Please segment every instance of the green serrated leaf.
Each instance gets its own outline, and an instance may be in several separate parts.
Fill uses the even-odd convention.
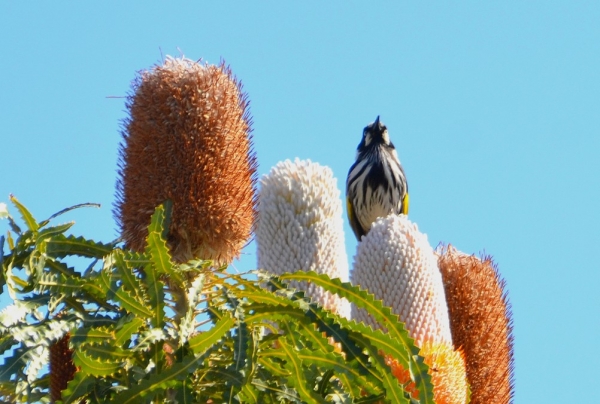
[[[116,281],[112,275],[109,271],[102,270],[99,274],[92,274],[86,277],[86,282],[83,286],[84,290],[91,295],[100,300],[110,300],[114,298],[114,292],[117,288],[116,287]]]
[[[282,306],[278,305],[274,306],[270,306],[266,304],[255,304],[247,307],[253,314],[247,316],[246,320],[248,324],[258,325],[263,321],[273,321],[277,323],[284,324],[289,322],[292,325],[290,334],[294,333],[299,338],[306,343],[312,344],[314,350],[317,350],[324,354],[333,351],[334,347],[330,345],[330,341],[322,335],[321,331],[316,330],[316,324],[312,323],[306,312],[298,307]],[[357,375],[364,377],[365,371],[359,371],[358,365],[352,361],[344,361],[352,371],[348,374],[353,374],[353,381],[347,380],[344,383],[348,390],[353,392],[354,397],[360,397],[361,385],[367,393],[375,393],[382,390],[373,385],[368,381],[357,382]],[[343,341],[347,350],[350,344],[354,344],[349,337],[341,337],[337,334],[338,341]],[[267,362],[261,362],[262,365],[270,367],[272,372],[279,372],[281,375],[281,370],[272,367],[277,365]],[[261,361],[266,360],[265,356],[271,354],[272,352],[263,348],[259,355]],[[369,367],[366,357],[362,363],[362,369]],[[363,349],[357,346],[354,350],[359,352]],[[335,333],[330,330],[330,335]],[[342,374],[341,377],[347,377]]]
[[[281,376],[286,377],[290,374],[288,371],[282,368],[280,363],[274,361],[273,357],[284,359],[285,358],[285,354],[278,352],[279,353],[271,352],[260,353],[262,354],[258,358],[258,362],[273,375]]]
[[[78,328],[71,332],[71,342],[76,345],[84,343],[100,344],[109,341],[115,341],[115,332],[113,327],[95,327],[91,328],[85,327],[87,328]]]
[[[146,251],[150,258],[150,262],[145,267],[145,272],[147,284],[147,290],[150,307],[154,308],[152,319],[152,325],[159,328],[163,326],[164,322],[164,301],[165,297],[164,284],[160,279],[160,275],[166,273],[172,269],[172,265],[166,244],[160,237],[162,229],[162,223],[164,219],[164,209],[161,204],[156,209],[152,217],[151,223],[149,227],[149,234],[147,238],[147,244]],[[158,232],[158,237],[155,233]]]
[[[9,248],[11,251],[14,250],[15,246],[15,244],[14,240],[10,231],[8,231],[7,234],[7,240]]]
[[[302,400],[313,403],[327,403],[309,384],[309,381],[305,379],[306,368],[303,364],[302,360],[298,357],[298,352],[293,346],[289,344],[283,339],[279,339],[280,348],[286,356],[284,367],[290,374],[287,379],[289,385],[295,388]]]
[[[146,268],[146,277],[148,289],[149,306],[154,308],[151,314],[151,320],[153,327],[162,328],[164,324],[164,319],[165,315],[164,310],[164,298],[165,300],[164,284],[158,278],[158,273],[154,270],[153,265],[148,265]]]
[[[124,323],[122,327],[116,332],[116,336],[115,345],[117,346],[121,346],[127,341],[131,338],[134,333],[137,333],[144,323],[142,319],[135,317]]]
[[[150,260],[145,253],[140,253],[127,250],[120,250],[123,254],[128,267],[131,268],[141,268],[149,264]]]
[[[38,245],[42,242],[54,236],[56,236],[65,232],[73,226],[75,222],[71,222],[51,227],[44,229],[39,231],[36,241]]]
[[[235,319],[230,316],[224,316],[208,331],[200,333],[189,340],[189,346],[195,354],[199,355],[202,354],[218,341],[232,328],[235,323]]]
[[[414,382],[420,394],[419,399],[422,404],[433,404],[433,388],[427,366],[419,354],[419,348],[414,345],[414,341],[409,336],[403,323],[399,321],[398,316],[392,313],[390,308],[385,306],[371,294],[349,283],[343,283],[338,279],[331,279],[327,275],[314,272],[299,271],[294,273],[281,275],[277,278],[283,281],[291,280],[311,282],[329,291],[347,299],[358,307],[363,308],[377,321],[388,330],[388,335],[402,343],[406,350],[406,354],[399,356],[404,360],[406,360],[415,378]]]
[[[245,322],[238,320],[234,336],[232,337],[233,347],[233,361],[226,371],[230,376],[221,380],[226,380],[226,390],[225,399],[231,402],[239,393],[244,383],[247,379],[244,375],[251,364],[251,363],[247,361],[250,338],[250,334],[247,326]]]
[[[37,282],[37,289],[41,292],[49,292],[52,294],[63,294],[69,296],[71,296],[79,292],[85,284],[85,280],[79,277],[68,276],[61,273],[50,273],[46,272],[41,274],[41,275]]]
[[[66,388],[62,392],[62,401],[64,404],[77,403],[82,402],[81,398],[85,396],[89,391],[91,387],[96,381],[94,378],[83,372],[76,372],[74,378],[68,383]]]
[[[257,288],[249,288],[245,289],[237,289],[236,294],[241,298],[246,298],[251,301],[257,303],[261,303],[271,305],[275,305],[290,306],[290,300],[284,297],[275,294],[263,289]]]
[[[115,361],[120,360],[122,361],[127,358],[131,356],[132,352],[128,350],[124,350],[121,348],[105,342],[101,344],[88,344],[80,346],[79,349],[87,355],[100,360]]]
[[[116,249],[105,261],[105,268],[108,266],[114,265],[116,272],[120,277],[123,288],[127,289],[135,294],[143,295],[143,288],[142,283],[134,272],[134,267],[129,264],[129,261],[126,260],[124,252],[120,249]]]
[[[46,260],[46,267],[51,270],[62,274],[67,276],[78,277],[82,275],[73,268],[62,262],[54,259],[55,258],[48,257]]]
[[[354,331],[348,337],[356,341],[356,335],[366,338],[372,344],[380,350],[394,357],[400,365],[407,369],[410,367],[410,362],[406,354],[405,346],[399,341],[382,332],[381,330],[374,330],[363,323],[351,322],[343,318],[337,319],[341,325]]]
[[[173,265],[167,244],[162,235],[164,228],[165,213],[163,205],[159,205],[152,216],[150,225],[148,228],[148,235],[146,240],[147,244],[147,250],[155,266],[156,271],[162,274],[170,274],[173,270]]]
[[[153,269],[160,275],[167,275],[169,285],[171,290],[176,289],[185,290],[184,279],[178,266],[173,263],[169,249],[166,243],[166,236],[168,233],[168,224],[165,217],[165,209],[164,205],[159,205],[155,210],[148,228],[148,235],[146,239],[146,252],[149,256],[153,265]],[[170,215],[170,211],[166,212]]]
[[[243,321],[239,321],[237,325],[235,336],[233,337],[234,359],[231,369],[236,372],[239,372],[246,366],[247,352],[249,344],[249,334],[247,324]]]
[[[310,363],[335,372],[336,376],[340,378],[345,377],[346,382],[344,384],[348,392],[353,391],[355,398],[359,397],[363,390],[370,393],[374,393],[374,389],[366,375],[363,374],[356,365],[351,362],[345,360],[340,354],[328,353],[317,350],[302,349],[298,353],[298,357],[305,363]]]
[[[142,317],[155,320],[154,325],[158,327],[161,326],[156,323],[157,321],[157,314],[147,306],[146,302],[143,301],[139,296],[135,295],[129,291],[122,289],[118,289],[115,293],[115,299],[120,302],[123,308],[129,312]]]
[[[389,399],[392,403],[406,404],[410,404],[410,400],[405,395],[405,391],[396,378],[392,373],[391,369],[385,362],[385,358],[378,354],[378,350],[365,339],[363,342],[366,350],[369,352],[372,363],[379,372],[379,374],[386,390],[386,399]]]
[[[11,201],[19,211],[20,215],[30,231],[35,232],[39,229],[39,225],[27,208],[23,205],[12,195],[10,195],[9,198]]]
[[[132,269],[128,264],[122,250],[118,249],[112,252],[105,260],[104,269],[103,273],[112,276],[116,273],[122,285],[117,289],[115,282],[109,282],[113,296],[117,300],[121,303],[123,307],[130,312],[145,318],[152,318],[156,316],[145,296],[145,285],[137,278]],[[115,273],[111,272],[111,268],[115,268]]]
[[[176,388],[182,384],[182,380],[186,379],[188,374],[194,371],[198,364],[198,359],[192,356],[187,356],[180,362],[175,364],[166,370],[158,374],[154,374],[148,379],[144,380],[139,384],[121,393],[110,402],[121,404],[138,404],[147,395],[158,390],[165,390],[171,388]]]
[[[252,385],[262,392],[266,393],[270,403],[304,403],[304,401],[301,401],[297,394],[295,390],[286,387],[285,385],[277,387],[267,384],[264,379],[256,379],[252,381]],[[264,393],[261,398],[266,398]]]
[[[93,258],[102,258],[107,255],[112,251],[113,247],[111,244],[105,244],[86,239],[82,237],[76,237],[72,235],[66,236],[59,234],[48,240],[45,253],[52,257],[61,258],[71,255]]]
[[[251,404],[259,404],[259,399],[260,395],[258,390],[250,383],[246,383],[243,387],[240,393],[240,396],[241,402]]]
[[[94,376],[110,376],[115,374],[122,366],[122,361],[120,360],[95,358],[87,354],[80,349],[76,349],[74,353],[73,360],[74,363],[81,368],[81,371]]]

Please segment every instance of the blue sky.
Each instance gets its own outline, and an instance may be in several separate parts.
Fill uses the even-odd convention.
[[[410,2],[285,2],[214,2],[56,2],[25,5],[19,2],[0,2],[0,42],[4,56],[0,69],[0,202],[13,192],[40,220],[67,206],[83,202],[100,202],[103,207],[71,214],[67,218],[78,221],[73,232],[108,242],[118,236],[112,214],[120,122],[125,116],[124,97],[136,72],[161,61],[163,55],[181,55],[217,64],[222,57],[242,81],[251,101],[255,146],[262,175],[280,160],[298,157],[331,166],[342,189],[364,126],[378,115],[388,127],[408,177],[411,196],[410,217],[436,246],[440,242],[451,243],[466,253],[484,252],[493,255],[507,284],[514,314],[516,361],[516,403],[598,401],[596,365],[600,359],[600,263],[594,255],[600,247],[600,185],[600,2],[472,2],[433,4]],[[252,243],[236,266],[241,270],[255,267],[254,247]],[[357,243],[346,226],[347,249],[351,261]]]

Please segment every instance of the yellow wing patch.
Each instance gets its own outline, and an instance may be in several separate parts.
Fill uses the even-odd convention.
[[[410,194],[406,193],[403,199],[402,204],[402,208],[401,213],[408,215],[409,205],[409,195]]]

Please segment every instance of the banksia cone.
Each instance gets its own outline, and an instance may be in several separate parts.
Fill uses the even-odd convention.
[[[512,325],[510,307],[505,290],[505,283],[501,278],[496,268],[489,257],[479,258],[461,253],[449,246],[439,251],[439,265],[443,276],[450,315],[450,322],[455,346],[463,350],[467,367],[467,375],[472,393],[471,404],[496,404],[513,402],[513,348]]]
[[[430,341],[441,342],[452,342],[444,289],[441,275],[437,267],[437,261],[426,235],[419,232],[417,226],[404,215],[392,215],[375,221],[371,229],[358,245],[351,277],[352,283],[374,294],[376,298],[380,299],[397,314],[406,326],[418,346]],[[363,310],[358,310],[352,306],[352,318],[376,326],[375,322]]]
[[[68,333],[49,347],[49,354],[50,360],[49,364],[50,386],[50,390],[51,402],[55,402],[62,399],[61,393],[67,386],[68,382],[73,379],[77,370],[72,360],[73,351],[69,347],[70,336]]]
[[[313,270],[344,281],[348,281],[348,266],[344,243],[342,208],[339,190],[331,169],[309,161],[301,161],[297,159],[293,163],[289,160],[279,163],[266,175],[261,179],[258,201],[258,218],[256,228],[257,255],[259,268],[278,274],[300,270],[308,271]],[[295,284],[291,286],[306,290],[307,294],[324,307],[344,316],[349,316],[349,306],[346,300],[333,295],[314,285],[301,285]]]
[[[182,262],[192,258],[213,259],[218,264],[226,264],[239,255],[241,249],[250,237],[255,211],[256,160],[252,150],[251,123],[246,96],[229,69],[224,66],[203,65],[185,58],[177,59],[168,57],[163,65],[141,73],[134,82],[132,92],[127,101],[129,116],[124,122],[123,139],[120,152],[120,165],[115,214],[128,248],[143,250],[150,218],[156,206],[168,200],[172,201],[172,215],[169,228],[168,241],[174,260]]]
[[[453,346],[442,276],[437,266],[437,259],[425,235],[404,215],[390,215],[375,222],[369,232],[358,245],[351,277],[352,283],[366,289],[384,302],[405,324],[410,335],[421,349],[421,354],[430,368],[434,389],[435,403],[466,403],[468,392],[464,362],[460,353],[454,350]],[[395,376],[404,384],[410,380],[408,370],[400,367],[387,356],[386,358]],[[352,306],[352,318],[379,327],[365,311]]]

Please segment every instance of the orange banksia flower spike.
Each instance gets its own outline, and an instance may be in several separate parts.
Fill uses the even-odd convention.
[[[167,58],[165,62],[139,74],[127,101],[129,116],[124,122],[115,213],[123,237],[129,247],[135,250],[143,250],[150,218],[156,206],[168,200],[172,201],[172,215],[169,226],[168,243],[174,259],[181,262],[194,258],[211,259],[218,265],[229,263],[240,254],[240,250],[248,241],[252,231],[255,213],[256,161],[252,146],[250,117],[247,98],[240,84],[224,64],[218,66],[203,64],[184,58]]]
[[[467,369],[467,375],[471,390],[471,404],[503,404],[512,402],[514,393],[513,384],[513,366],[514,368],[512,325],[510,306],[505,289],[505,283],[501,278],[496,268],[489,257],[478,258],[461,253],[451,246],[439,250],[439,265],[444,281],[454,345],[464,352]]]

